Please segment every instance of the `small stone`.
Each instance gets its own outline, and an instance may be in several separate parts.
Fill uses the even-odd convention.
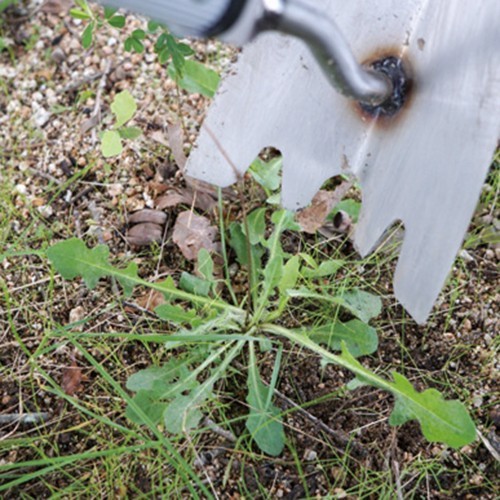
[[[77,306],[77,307],[71,310],[69,316],[69,323],[76,323],[82,321],[85,317],[86,314],[84,308],[81,306]],[[74,332],[75,331],[82,331],[84,326],[83,323],[73,327]]]
[[[50,205],[43,205],[38,207],[37,208],[38,212],[44,217],[47,218],[51,217],[53,215],[54,211]]]
[[[304,455],[304,459],[307,461],[313,461],[317,459],[318,455],[316,451],[308,449],[308,450],[305,451]]]
[[[56,47],[53,51],[51,55],[52,60],[58,64],[60,64],[65,61],[67,56],[66,55],[64,51],[60,47]]]
[[[43,107],[41,106],[35,110],[33,117],[33,120],[36,126],[40,128],[42,128],[46,125],[50,118],[52,114]]]

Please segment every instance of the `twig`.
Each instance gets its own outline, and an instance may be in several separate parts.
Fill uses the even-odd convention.
[[[107,78],[111,70],[111,60],[105,60],[105,67],[102,73],[101,79],[99,83],[96,95],[94,109],[92,115],[90,116],[90,120],[95,119],[100,123],[101,117],[101,99],[102,93],[106,85]],[[92,143],[95,145],[97,138],[95,129],[92,129]]]
[[[64,87],[63,91],[64,93],[74,91],[83,85],[84,85],[98,79],[102,77],[104,73],[103,71],[99,71],[94,73],[93,73],[73,82]]]
[[[395,460],[393,460],[392,464],[392,468],[395,480],[396,486],[396,492],[398,500],[404,500],[404,496],[402,490],[400,471],[399,467],[399,463]]]
[[[9,424],[13,423],[24,424],[34,424],[46,421],[51,417],[51,413],[43,412],[42,413],[8,414],[0,415],[0,424]]]
[[[215,433],[219,435],[229,441],[233,443],[237,441],[237,439],[232,432],[226,430],[221,427],[214,422],[214,421],[207,417],[205,417],[203,424]]]
[[[476,430],[476,433],[487,449],[495,459],[496,461],[500,462],[500,455],[499,453],[486,437],[478,430]]]

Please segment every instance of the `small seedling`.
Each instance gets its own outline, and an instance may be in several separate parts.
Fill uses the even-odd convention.
[[[127,89],[116,95],[111,105],[111,110],[115,117],[115,122],[112,130],[105,131],[102,135],[102,139],[101,148],[103,156],[107,158],[120,155],[123,149],[122,139],[134,139],[140,136],[143,132],[138,127],[128,126],[124,125],[131,120],[135,114],[137,107],[135,100]]]

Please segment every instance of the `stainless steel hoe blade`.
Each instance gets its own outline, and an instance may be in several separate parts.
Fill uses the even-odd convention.
[[[405,233],[394,282],[396,296],[417,322],[425,322],[441,289],[463,239],[500,137],[500,2],[496,0],[467,1],[459,0],[359,0],[355,2],[340,0],[317,0],[317,6],[334,20],[351,44],[354,53],[360,62],[382,61],[393,56],[402,61],[411,75],[412,85],[403,108],[393,116],[375,118],[364,108],[334,91],[303,41],[274,33],[262,34],[246,48],[224,81],[201,130],[196,149],[191,154],[187,168],[189,175],[222,186],[236,182],[264,147],[273,146],[284,154],[282,204],[291,209],[305,207],[327,178],[351,171],[360,181],[363,199],[362,212],[355,236],[356,245],[363,256],[372,251],[388,227],[396,221],[403,221]],[[227,162],[228,157],[238,172]]]

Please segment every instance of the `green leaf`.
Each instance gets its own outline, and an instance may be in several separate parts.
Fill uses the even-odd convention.
[[[185,374],[186,367],[183,361],[177,359],[173,359],[163,366],[153,366],[138,372],[130,376],[126,384],[127,389],[135,392],[142,391],[146,391],[154,394],[158,397],[165,393],[165,388],[172,383],[182,379]]]
[[[207,282],[212,283],[214,282],[214,263],[209,251],[205,248],[201,248],[198,254],[197,259],[197,270]]]
[[[92,22],[88,24],[88,25],[85,29],[82,35],[81,42],[84,49],[88,49],[91,45],[92,44],[93,36],[94,22]]]
[[[123,147],[120,135],[117,131],[105,131],[102,136],[101,143],[101,150],[104,157],[107,158],[120,155],[123,150]]]
[[[183,272],[180,279],[179,283],[179,287],[189,293],[195,294],[195,295],[207,297],[210,293],[211,289],[211,283],[205,280],[192,275],[186,272]]]
[[[396,398],[396,404],[388,422],[392,425],[401,425],[410,420],[419,420],[423,433],[427,440],[445,442],[451,446],[457,448],[462,446],[475,439],[476,432],[474,424],[461,403],[457,401],[446,401],[436,389],[428,389],[420,393],[415,390],[411,384],[403,375],[393,372],[392,375],[394,380],[393,387]]]
[[[361,208],[361,203],[357,201],[350,199],[345,199],[336,204],[332,212],[328,215],[327,220],[332,220],[339,211],[343,211],[347,213],[355,224],[358,221]]]
[[[371,319],[380,315],[382,310],[382,302],[379,296],[357,289],[353,289],[346,292],[341,296],[336,298],[339,304],[343,306],[351,312],[355,316],[367,324]]]
[[[213,97],[217,90],[220,81],[220,77],[217,72],[196,61],[191,60],[187,60],[183,62],[182,71],[182,75],[180,75],[175,65],[170,65],[168,68],[168,75],[182,88],[191,93],[198,93],[208,97]],[[175,58],[175,53],[171,55]]]
[[[266,212],[266,208],[259,208],[249,213],[247,220],[248,230],[249,234],[245,236],[247,236],[249,240],[251,245],[255,245],[259,243],[264,240],[264,235],[266,227],[265,216]],[[245,225],[241,225],[244,232],[245,232]]]
[[[242,266],[248,266],[249,262],[247,237],[246,237],[243,229],[243,225],[239,223],[234,222],[229,226],[230,240],[229,244],[235,252],[238,263]],[[252,270],[257,273],[261,268],[261,259],[265,252],[265,251],[261,245],[250,245],[250,249],[252,262]]]
[[[196,326],[201,321],[198,317],[196,311],[192,310],[185,310],[183,307],[169,304],[163,304],[155,308],[155,312],[161,320],[170,322],[176,325],[189,325]]]
[[[249,170],[255,181],[265,189],[271,191],[277,191],[280,187],[281,181],[282,157],[278,157],[266,162],[265,162],[258,158],[252,163]]]
[[[343,341],[342,344],[342,354],[338,356],[323,348],[304,335],[275,325],[268,324],[263,326],[264,331],[282,336],[307,348],[321,356],[328,362],[334,363],[355,373],[357,380],[349,386],[370,385],[387,391],[393,394],[396,399],[395,407],[390,419],[391,425],[399,425],[415,418],[420,424],[424,435],[428,440],[447,444],[455,448],[459,448],[472,442],[476,436],[475,425],[465,408],[461,403],[455,400],[446,400],[436,389],[429,389],[421,393],[415,390],[409,381],[402,375],[393,372],[394,382],[388,381],[372,372],[359,363],[352,355]]]
[[[382,304],[380,298],[372,294],[356,289],[345,292],[342,296],[335,296],[317,293],[306,288],[301,288],[287,291],[290,297],[306,298],[317,301],[323,301],[338,305],[344,308],[363,322],[368,323],[371,318],[378,316],[381,312]]]
[[[108,261],[109,255],[109,248],[104,245],[99,245],[92,250],[88,249],[82,241],[76,238],[73,238],[56,244],[47,250],[47,256],[55,268],[61,275],[64,279],[71,280],[81,275],[89,289],[94,289],[101,278],[107,276],[110,266]]]
[[[269,297],[280,282],[281,278],[283,274],[283,257],[279,254],[277,254],[268,261],[264,270],[264,286],[263,297]]]
[[[125,26],[126,18],[123,16],[119,15],[109,18],[108,21],[109,25],[115,28],[121,29]]]
[[[140,128],[136,127],[122,127],[117,130],[121,137],[121,138],[126,139],[131,139],[131,140],[135,139],[141,135],[142,134],[142,130]]]
[[[126,417],[136,424],[142,425],[146,423],[137,413],[134,408],[138,408],[155,424],[160,423],[167,405],[165,402],[158,401],[152,394],[146,391],[139,391],[132,399],[132,404],[127,405],[125,413]]]
[[[128,90],[125,90],[116,95],[111,105],[111,109],[115,116],[116,120],[115,127],[117,128],[121,127],[133,117],[137,109],[137,105],[133,97]]]
[[[322,262],[319,266],[312,269],[310,268],[303,268],[302,275],[306,278],[318,278],[327,277],[335,275],[338,271],[346,263],[342,260],[327,260],[329,261]]]
[[[167,407],[163,415],[165,427],[168,432],[175,434],[181,434],[197,427],[203,416],[202,412],[199,409],[193,402],[193,397],[181,395],[175,398]]]
[[[355,357],[372,354],[378,349],[378,338],[376,330],[360,320],[352,320],[346,323],[334,322],[328,324],[309,327],[302,329],[302,332],[309,333],[310,338],[317,343],[326,345],[329,349],[336,350],[341,350],[342,343],[344,341],[350,353]]]
[[[278,286],[280,294],[284,295],[287,290],[294,288],[300,275],[300,258],[297,254],[288,260],[283,268],[283,272]]]
[[[92,16],[88,13],[79,9],[78,9],[72,8],[74,9],[70,9],[70,13],[71,17],[76,18],[74,19],[88,20],[92,18]]]
[[[137,263],[133,262],[128,265],[126,269],[122,270],[121,276],[117,276],[117,279],[124,291],[124,295],[129,298],[132,294],[135,283],[138,278],[138,268]]]
[[[248,391],[247,400],[250,410],[246,423],[246,426],[256,443],[262,451],[272,456],[279,456],[283,450],[285,441],[283,426],[280,417],[280,410],[271,403],[272,390],[271,387],[266,387],[262,381],[257,367],[253,359],[248,369]]]

